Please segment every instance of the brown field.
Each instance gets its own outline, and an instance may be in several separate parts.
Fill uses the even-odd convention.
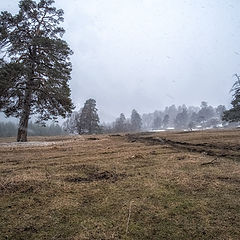
[[[35,143],[23,145],[9,144],[14,139],[0,139],[0,239],[70,239],[74,240],[87,239],[181,239],[236,239],[240,239],[240,130],[221,131],[148,133],[125,135],[109,135],[36,138],[29,138]]]

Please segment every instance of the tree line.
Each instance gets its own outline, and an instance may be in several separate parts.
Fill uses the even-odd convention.
[[[226,119],[226,115],[229,114],[224,105],[220,105],[216,107],[209,105],[206,101],[202,101],[200,106],[191,106],[187,107],[185,104],[177,107],[174,105],[167,107],[162,111],[158,110],[152,113],[143,114],[142,117],[134,108],[129,119],[122,112],[114,122],[106,124],[100,124],[100,120],[97,111],[95,99],[90,99],[85,102],[84,107],[77,111],[73,112],[69,118],[63,123],[63,129],[69,133],[76,134],[91,134],[108,133],[131,132],[137,132],[142,131],[172,129],[181,130],[185,129],[192,130],[196,128],[202,129],[232,126],[235,126],[239,123],[230,123]]]
[[[152,130],[173,128],[176,129],[188,129],[190,130],[196,128],[207,128],[218,127],[228,124],[222,120],[223,115],[227,108],[223,104],[216,107],[213,107],[206,102],[204,100],[199,107],[191,106],[187,107],[186,105],[177,106],[173,105],[167,107],[162,111],[156,111],[152,113],[147,114],[143,114],[142,119],[143,117],[143,129],[146,130],[154,129]]]
[[[184,104],[180,106],[170,105],[172,106],[166,107],[163,111],[157,110],[152,113],[143,114],[142,116],[133,108],[130,119],[125,117],[124,113],[121,113],[120,115],[114,122],[100,125],[99,117],[97,113],[96,102],[94,99],[87,100],[83,108],[77,112],[73,112],[70,118],[68,118],[63,127],[68,132],[81,134],[86,133],[90,134],[95,133],[128,132],[147,131],[151,130],[172,129],[178,130],[183,129],[193,130],[195,128],[201,129],[222,127],[237,127],[240,121],[240,76],[235,73],[236,81],[231,90],[233,92],[232,107],[228,111],[224,105],[219,105],[216,107],[211,106],[205,101],[201,102],[200,106],[190,106],[188,107]]]
[[[49,125],[44,126],[37,124],[34,123],[30,121],[28,127],[28,135],[31,136],[49,136],[66,135],[66,133],[63,129],[59,124],[55,124],[53,123]],[[16,123],[10,122],[0,122],[0,137],[16,137],[17,135],[18,126]]]
[[[126,120],[125,114],[121,113],[119,118],[117,118],[115,122],[111,124],[100,124],[100,120],[97,112],[98,110],[96,106],[96,100],[92,99],[88,99],[85,103],[83,107],[78,111],[73,112],[69,118],[63,123],[63,129],[71,134],[97,134],[102,133],[119,132],[123,132],[140,131],[142,126],[142,120],[140,115],[134,108],[132,111],[131,118]]]
[[[108,124],[103,124],[102,127],[104,133],[118,133],[123,132],[121,133],[128,132],[141,132],[143,123],[141,115],[138,113],[136,109],[133,109],[131,113],[131,114],[130,118],[126,118],[124,114],[125,113],[121,113],[119,117],[113,122]]]

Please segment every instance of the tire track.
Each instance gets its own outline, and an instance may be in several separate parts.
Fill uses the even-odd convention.
[[[222,157],[229,158],[240,161],[240,147],[238,146],[230,146],[226,145],[222,146],[215,145],[211,143],[199,143],[195,144],[187,142],[183,142],[171,140],[163,137],[147,136],[145,134],[141,135],[141,133],[139,134],[130,134],[126,135],[128,141],[133,142],[140,142],[151,145],[169,145],[175,148],[180,149],[185,151],[196,152],[211,156],[218,157]]]

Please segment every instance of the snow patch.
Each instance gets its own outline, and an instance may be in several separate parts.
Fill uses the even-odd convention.
[[[57,142],[41,142],[35,141],[33,142],[18,142],[4,143],[0,143],[0,147],[30,147],[41,146],[39,147],[44,146],[49,146],[57,144]]]

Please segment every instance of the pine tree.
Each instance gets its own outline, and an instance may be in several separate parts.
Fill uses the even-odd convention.
[[[125,132],[126,130],[126,118],[124,114],[122,113],[121,113],[119,118],[117,118],[115,123],[114,126],[114,130],[117,132]]]
[[[231,91],[234,92],[233,97],[233,99],[231,103],[233,107],[229,110],[224,112],[223,115],[222,120],[232,122],[239,122],[240,120],[240,76],[236,74],[235,75],[237,79],[232,88]]]
[[[201,103],[201,108],[198,113],[198,122],[200,123],[208,120],[213,117],[214,117],[215,114],[214,109],[212,106],[208,106],[207,102],[203,101]]]
[[[226,107],[224,105],[221,105],[217,106],[216,110],[217,116],[221,119],[223,117],[223,113],[226,111]]]
[[[58,10],[52,6],[54,0],[40,0],[38,3],[31,0],[21,0],[19,4],[19,13],[13,16],[10,12],[1,12],[0,19],[0,47],[5,57],[0,60],[0,110],[4,112],[6,116],[13,116],[19,118],[19,126],[18,130],[17,141],[27,141],[27,134],[28,122],[31,115],[37,114],[37,123],[43,123],[50,119],[56,120],[57,116],[67,117],[65,116],[72,111],[73,105],[70,96],[70,91],[69,84],[71,69],[71,64],[69,58],[72,52],[66,42],[61,39],[64,29],[58,26],[63,20],[63,10]]]
[[[162,124],[162,120],[160,116],[156,116],[153,121],[153,129],[157,130],[161,128]]]
[[[169,122],[169,116],[170,115],[166,114],[163,119],[162,125],[163,123],[163,127],[165,130],[168,126]]]
[[[131,126],[133,131],[140,131],[141,129],[142,124],[142,120],[138,112],[134,109],[132,110],[131,119]]]
[[[188,114],[187,109],[184,108],[182,111],[183,112],[178,113],[176,117],[174,122],[176,130],[177,129],[179,129],[186,128],[188,124]]]
[[[100,129],[99,124],[99,117],[97,113],[98,109],[96,107],[96,101],[93,99],[88,99],[85,103],[81,113],[78,120],[77,125],[78,132],[79,134],[86,133],[90,134],[95,133],[99,133]]]

